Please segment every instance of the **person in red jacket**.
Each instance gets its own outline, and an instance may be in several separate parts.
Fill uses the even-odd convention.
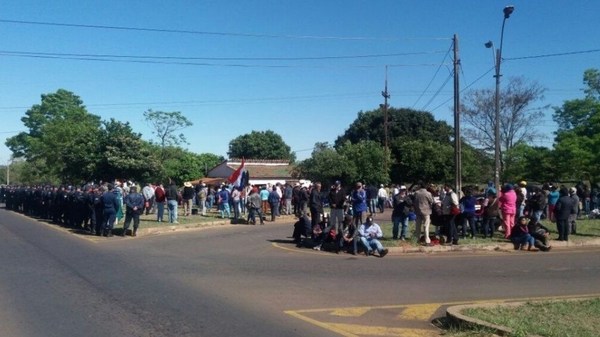
[[[163,221],[164,213],[164,208],[166,200],[165,190],[164,189],[163,184],[158,184],[158,185],[155,190],[155,201],[157,208],[157,219],[158,223]]]

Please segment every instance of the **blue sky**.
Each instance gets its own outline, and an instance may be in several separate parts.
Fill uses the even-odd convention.
[[[600,12],[600,1],[533,0],[521,1],[336,0],[158,1],[65,1],[4,0],[0,4],[0,139],[0,164],[8,160],[10,152],[4,145],[4,139],[25,130],[20,119],[28,108],[40,101],[40,95],[64,88],[80,96],[91,113],[128,122],[147,139],[153,138],[141,114],[148,109],[181,112],[195,124],[184,131],[191,151],[226,156],[229,140],[253,130],[278,132],[301,160],[308,157],[315,142],[333,142],[361,112],[379,107],[387,65],[390,106],[430,110],[437,119],[452,122],[452,80],[442,86],[450,74],[451,64],[450,51],[453,33],[458,35],[461,64],[461,88],[490,88],[494,87],[492,51],[483,46],[490,39],[498,46],[504,6],[515,5],[515,11],[506,24],[503,55],[504,59],[593,50],[597,52],[505,61],[502,65],[503,78],[519,76],[538,82],[547,89],[542,105],[559,106],[565,100],[582,97],[582,72],[589,68],[600,68],[600,31],[597,17]],[[549,108],[536,127],[550,136],[555,129]],[[145,28],[141,30],[93,28],[81,26]],[[15,56],[15,52],[36,53],[37,57]],[[62,54],[89,55],[76,60]],[[101,55],[113,55],[110,61],[98,61]],[[47,53],[60,58],[41,58],[39,53]],[[140,62],[128,56],[152,57]],[[550,145],[550,140],[537,145]]]

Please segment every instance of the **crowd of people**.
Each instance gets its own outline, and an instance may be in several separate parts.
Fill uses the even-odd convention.
[[[186,217],[196,214],[204,216],[215,210],[220,217],[251,224],[264,224],[269,213],[271,222],[281,215],[295,215],[298,219],[294,226],[293,240],[300,246],[310,245],[319,251],[325,242],[333,242],[336,253],[345,248],[354,255],[361,249],[368,255],[376,251],[382,256],[388,253],[379,240],[382,236],[380,226],[374,222],[374,215],[391,209],[392,240],[416,240],[423,245],[446,244],[457,244],[461,238],[479,236],[490,239],[500,229],[504,238],[515,243],[515,248],[549,250],[548,237],[550,232],[540,221],[546,218],[557,224],[558,240],[568,241],[569,235],[577,233],[576,219],[580,213],[591,214],[598,206],[598,192],[581,183],[570,188],[549,184],[528,187],[525,180],[516,185],[506,184],[499,190],[490,182],[486,188],[468,187],[457,193],[449,183],[441,186],[420,182],[408,188],[403,185],[380,186],[364,185],[358,181],[352,188],[345,188],[338,180],[326,191],[318,181],[312,184],[289,183],[258,186],[249,185],[242,187],[226,185],[211,186],[201,183],[194,185],[188,182],[179,187],[172,181],[166,186],[159,184],[146,184],[143,188],[133,183],[116,181],[112,183],[88,184],[80,186],[1,186],[0,201],[5,202],[6,208],[52,221],[65,226],[84,229],[95,235],[112,236],[114,227],[124,218],[122,234],[136,235],[142,214],[155,214],[156,221],[165,222],[165,205],[169,223],[178,223],[178,212]],[[409,222],[414,220],[414,230],[410,231]],[[132,221],[133,229],[128,231]]]

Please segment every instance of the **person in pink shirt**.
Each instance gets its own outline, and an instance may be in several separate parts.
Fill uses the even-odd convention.
[[[515,224],[515,215],[517,210],[516,206],[517,196],[511,184],[506,184],[502,190],[502,194],[499,199],[503,222],[503,226],[505,231],[505,238],[510,240],[511,233],[513,228]]]

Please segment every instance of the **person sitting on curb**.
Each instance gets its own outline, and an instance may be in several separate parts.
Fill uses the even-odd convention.
[[[549,229],[544,226],[533,218],[529,222],[528,227],[528,231],[535,241],[535,247],[543,251],[550,251],[552,247],[548,242],[549,238]]]
[[[357,255],[358,251],[358,241],[357,239],[358,235],[358,231],[354,223],[351,215],[346,215],[344,218],[344,228],[342,236],[342,245],[348,245],[347,249],[351,252],[352,255]],[[350,247],[353,249],[350,251]]]
[[[529,218],[526,216],[522,216],[518,218],[518,222],[513,228],[510,238],[514,245],[515,250],[524,249],[526,243],[527,245],[527,251],[537,251],[538,249],[534,248],[535,243],[535,239],[530,235],[528,228]]]
[[[360,240],[365,248],[365,254],[368,256],[373,254],[373,250],[377,250],[380,257],[384,257],[388,253],[388,249],[385,249],[378,239],[382,238],[383,234],[380,226],[373,221],[372,215],[367,217],[367,218],[365,223],[360,226],[359,231]]]

